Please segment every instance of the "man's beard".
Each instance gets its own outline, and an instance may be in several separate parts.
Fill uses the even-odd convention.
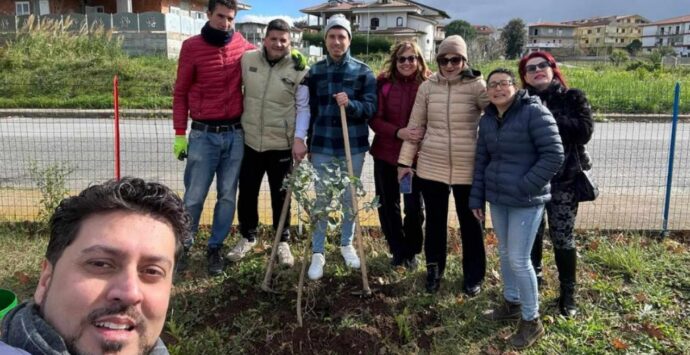
[[[141,314],[132,307],[120,304],[116,304],[105,308],[100,308],[90,312],[85,321],[81,325],[78,334],[71,338],[64,338],[65,342],[71,354],[84,355],[92,355],[80,351],[77,347],[77,342],[89,325],[93,325],[99,317],[112,315],[123,315],[132,318],[135,322],[135,331],[138,333],[139,347],[137,354],[144,355],[150,352],[155,344],[148,344],[148,340],[145,335],[146,327],[143,321]],[[122,342],[114,341],[103,341],[100,343],[101,353],[112,352],[120,352],[126,344]]]
[[[79,327],[79,331],[74,336],[68,337],[61,334],[70,354],[79,355],[93,355],[82,350],[77,347],[77,342],[82,336],[87,327],[94,324],[97,319],[104,316],[113,315],[125,315],[133,319],[136,325],[135,330],[138,334],[139,344],[139,348],[137,353],[142,355],[150,353],[156,343],[149,344],[149,339],[146,338],[146,326],[143,320],[143,316],[133,307],[120,304],[116,304],[105,308],[100,308],[90,312],[86,319],[82,321]],[[100,343],[101,353],[111,352],[120,352],[126,344],[122,342],[105,341]],[[41,315],[45,320],[45,305],[51,284],[49,284],[46,291],[46,297],[43,298],[39,310]]]

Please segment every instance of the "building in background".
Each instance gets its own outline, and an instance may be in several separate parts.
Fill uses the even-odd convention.
[[[188,37],[198,34],[207,20],[208,0],[0,0],[0,44],[15,37],[29,20],[37,18],[56,21],[69,31],[88,31],[97,26],[109,31],[122,40],[123,49],[130,55],[164,55],[170,58],[176,58],[179,54],[182,42]],[[252,6],[238,2],[238,10],[248,10]]]
[[[577,26],[575,37],[578,46],[584,54],[600,56],[610,54],[615,48],[623,49],[636,39],[640,40],[642,33],[642,26],[650,21],[639,15],[625,15],[623,16],[617,16],[597,17],[563,22],[563,24],[573,25]]]
[[[545,51],[551,52],[554,56],[572,56],[577,55],[576,48],[575,32],[577,28],[576,26],[562,23],[542,22],[528,25],[528,40],[526,44],[526,52]]]
[[[687,15],[671,18],[661,20],[643,25],[642,36],[642,46],[644,51],[649,52],[658,47],[665,46],[672,47],[679,56],[686,57],[690,57],[690,14]]]
[[[308,22],[313,28],[322,29],[325,25],[328,18],[334,14],[341,13],[349,19],[352,25],[353,34],[361,34],[373,36],[383,36],[395,41],[409,40],[417,43],[428,61],[435,56],[437,45],[445,38],[445,34],[440,23],[441,20],[450,18],[445,11],[434,8],[415,1],[407,0],[378,0],[370,2],[347,0],[329,0],[328,2],[300,10],[302,12],[308,15]]]

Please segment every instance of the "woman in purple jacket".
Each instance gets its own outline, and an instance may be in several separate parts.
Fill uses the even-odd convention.
[[[381,226],[393,257],[391,262],[393,266],[405,266],[414,270],[417,265],[416,254],[421,252],[423,237],[422,225],[424,220],[422,201],[416,177],[412,177],[412,192],[403,194],[405,218],[403,222],[400,206],[400,185],[397,178],[397,165],[398,157],[403,141],[420,142],[424,136],[425,127],[406,128],[419,85],[431,74],[416,43],[404,41],[393,46],[390,56],[384,64],[383,70],[377,79],[378,95],[378,111],[369,123],[375,134],[370,152],[374,159],[374,172],[376,193],[379,197],[380,206],[378,212]]]

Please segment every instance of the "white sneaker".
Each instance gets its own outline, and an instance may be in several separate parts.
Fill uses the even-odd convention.
[[[323,254],[319,253],[313,253],[312,258],[311,264],[308,271],[308,277],[312,280],[316,280],[320,279],[323,275],[323,268],[325,264],[325,258]]]
[[[355,248],[351,245],[347,245],[349,246],[341,246],[340,249],[346,265],[352,268],[359,268],[360,266],[360,260],[357,254]]]
[[[241,238],[237,245],[228,253],[226,257],[230,260],[234,262],[240,261],[248,252],[250,252],[257,242],[256,241],[250,242],[245,238]]]
[[[280,242],[277,248],[277,252],[279,264],[289,267],[292,267],[294,264],[294,258],[290,250],[289,244],[286,242]]]

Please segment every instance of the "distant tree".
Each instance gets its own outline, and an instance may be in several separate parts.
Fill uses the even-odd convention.
[[[473,64],[477,64],[500,59],[500,57],[504,55],[505,49],[502,42],[489,36],[477,36],[474,40],[467,43],[468,47],[468,53]]]
[[[293,22],[293,27],[302,29],[308,26],[308,24],[307,20],[301,20]]]
[[[352,55],[370,54],[377,53],[388,53],[392,47],[393,43],[390,39],[384,37],[378,36],[354,35],[351,42],[350,50]]]
[[[521,56],[525,46],[526,38],[525,40],[526,35],[525,24],[523,20],[519,18],[514,18],[505,26],[501,35],[501,40],[505,46],[505,54],[507,59],[515,59]]]
[[[319,32],[315,33],[304,32],[302,37],[303,43],[304,41],[306,45],[310,45],[323,47],[324,43],[323,32]]]
[[[629,54],[633,56],[636,56],[638,52],[642,49],[642,42],[638,39],[634,39],[632,42],[625,47]]]
[[[475,39],[477,35],[477,31],[469,22],[462,20],[454,20],[445,26],[445,31],[446,37],[453,35],[460,35],[467,43]]]

